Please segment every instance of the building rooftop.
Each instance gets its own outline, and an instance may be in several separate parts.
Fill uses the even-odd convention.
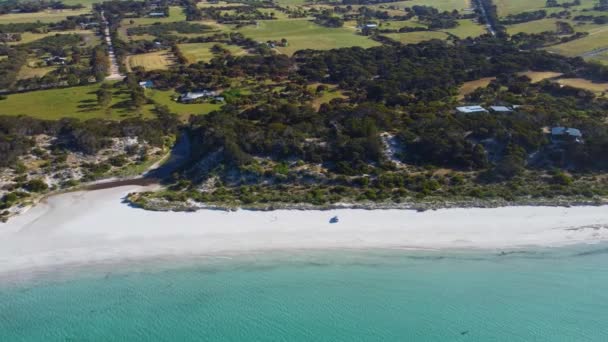
[[[464,106],[456,107],[456,110],[462,113],[473,113],[482,112],[486,112],[488,111],[484,108],[478,105],[473,105],[471,106]]]
[[[504,106],[490,106],[490,109],[495,112],[511,112],[514,110],[510,107]]]
[[[561,136],[565,135],[578,138],[582,137],[582,134],[580,130],[575,128],[561,127],[555,127],[551,128],[551,135],[556,136]]]

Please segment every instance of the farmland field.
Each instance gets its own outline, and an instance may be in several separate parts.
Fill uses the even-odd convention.
[[[547,13],[558,12],[564,9],[560,7],[552,8],[545,8],[546,0],[493,0],[497,7],[498,15],[502,17],[513,14],[522,13],[522,12],[545,9]],[[597,0],[581,0],[581,5],[577,6],[573,6],[569,8],[569,11],[592,7],[597,3]],[[558,3],[567,2],[565,1],[558,1]]]
[[[146,53],[127,56],[126,61],[126,65],[129,70],[131,70],[137,67],[143,67],[146,71],[153,70],[165,70],[174,63],[174,56],[167,50]]]
[[[326,50],[338,48],[357,46],[367,48],[380,45],[381,44],[364,36],[358,35],[354,30],[346,28],[329,28],[321,26],[307,20],[296,19],[294,20],[272,20],[260,21],[258,26],[248,26],[238,29],[242,34],[257,41],[280,40],[283,38],[287,39],[289,46],[276,48],[279,52],[290,55],[299,50],[306,49]]]
[[[188,60],[191,63],[195,63],[200,61],[207,62],[211,60],[214,56],[211,49],[215,44],[222,46],[222,48],[227,49],[232,55],[237,56],[244,55],[248,52],[238,46],[234,45],[221,44],[215,43],[189,43],[187,44],[177,44],[180,50]]]
[[[608,48],[608,25],[601,30],[596,31],[585,37],[561,44],[548,47],[546,50],[568,56],[572,57],[581,55],[587,52],[600,48]]]
[[[35,33],[27,32],[21,33],[21,40],[17,42],[11,42],[7,44],[11,45],[26,44],[46,37],[61,34],[77,34],[82,35],[89,46],[97,45],[100,43],[100,39],[95,35],[93,31],[89,30],[68,30],[66,31],[54,31],[43,33]]]
[[[66,117],[82,119],[100,118],[119,119],[136,116],[138,115],[128,106],[130,98],[129,92],[125,92],[120,88],[114,88],[110,114],[106,113],[103,108],[98,106],[95,92],[99,89],[100,84],[95,84],[91,85],[66,88],[35,91],[8,95],[6,99],[1,101],[0,114],[5,115],[26,115],[43,119],[58,119]],[[151,112],[152,106],[148,105],[143,108],[143,116],[151,116]]]
[[[90,13],[90,9],[80,9],[78,10],[60,10],[48,11],[33,13],[15,13],[0,15],[0,24],[19,23],[24,23],[35,22],[39,21],[45,23],[58,22],[65,19],[68,16],[76,16],[82,14]]]
[[[487,33],[485,26],[476,23],[471,20],[467,19],[461,19],[463,20],[458,20],[459,24],[456,28],[448,29],[441,30],[454,35],[460,38],[477,37],[483,34]]]
[[[419,32],[396,33],[392,33],[383,35],[401,43],[406,44],[414,44],[433,39],[439,39],[443,40],[447,38],[447,34],[443,32],[435,31],[423,31]]]

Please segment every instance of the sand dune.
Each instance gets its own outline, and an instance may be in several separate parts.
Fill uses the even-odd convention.
[[[272,250],[342,248],[479,248],[502,249],[530,246],[558,246],[577,243],[590,243],[608,240],[608,207],[510,207],[491,209],[447,209],[423,212],[408,210],[372,210],[346,209],[327,211],[297,211],[281,210],[269,212],[240,211],[234,212],[204,210],[193,213],[155,212],[132,208],[121,202],[127,193],[141,189],[138,185],[118,188],[58,195],[4,224],[0,224],[0,275],[61,266],[71,264],[85,264],[173,256],[216,255]],[[337,214],[341,221],[330,225],[329,219]]]

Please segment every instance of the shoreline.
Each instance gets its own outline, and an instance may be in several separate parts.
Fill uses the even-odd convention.
[[[27,277],[36,271],[55,269],[70,265],[81,265],[180,257],[216,257],[274,251],[330,250],[335,249],[420,249],[424,250],[469,249],[499,250],[532,247],[555,247],[608,241],[608,206],[584,206],[568,207],[528,206],[489,208],[463,208],[441,209],[423,212],[410,209],[363,209],[291,210],[280,209],[272,211],[247,210],[227,211],[206,209],[193,212],[166,212],[150,211],[132,207],[126,199],[128,193],[150,189],[142,186],[126,186],[101,190],[69,192],[49,197],[23,214],[0,226],[0,276],[10,274]],[[336,225],[328,222],[334,215],[341,219]]]
[[[584,198],[566,197],[517,199],[512,201],[501,199],[476,199],[468,198],[444,200],[440,199],[415,201],[393,202],[356,202],[330,203],[322,205],[318,205],[307,203],[284,203],[280,202],[244,204],[234,205],[230,204],[202,203],[191,201],[177,203],[156,199],[147,199],[143,204],[138,201],[139,192],[129,193],[127,199],[132,206],[146,210],[162,212],[195,212],[201,210],[217,210],[231,212],[240,210],[253,211],[299,210],[306,211],[323,211],[345,209],[374,210],[413,210],[421,212],[432,210],[449,209],[488,209],[493,208],[534,206],[543,207],[561,207],[565,208],[583,206],[608,206],[608,198]]]

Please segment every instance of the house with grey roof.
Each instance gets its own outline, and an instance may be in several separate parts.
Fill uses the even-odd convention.
[[[513,111],[513,108],[506,106],[499,106],[493,105],[495,106],[490,106],[490,111],[496,113],[508,113]]]
[[[477,105],[472,105],[468,106],[464,106],[456,107],[456,110],[461,113],[480,113],[487,112],[487,110],[481,106]]]
[[[203,90],[201,91],[197,91],[189,92],[182,94],[179,98],[179,102],[186,102],[184,103],[192,102],[199,99],[204,98],[214,97],[218,94],[214,91],[207,90]]]
[[[559,126],[557,127],[552,127],[550,131],[551,141],[556,144],[567,143],[583,143],[582,137],[583,138],[582,132],[578,129],[574,128],[564,127]]]

